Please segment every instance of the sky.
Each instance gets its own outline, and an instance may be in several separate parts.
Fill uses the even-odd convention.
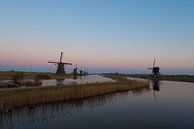
[[[21,68],[30,70],[31,69],[54,71],[56,67],[52,64],[48,64],[48,60],[55,61],[59,60],[60,51],[64,52],[63,61],[75,64],[82,68],[92,72],[114,72],[137,73],[145,73],[149,72],[146,68],[151,67],[155,57],[156,59],[156,65],[160,66],[162,73],[171,74],[194,74],[194,12],[194,0],[16,0],[0,0],[0,70],[11,70]],[[67,66],[70,70],[75,66]]]

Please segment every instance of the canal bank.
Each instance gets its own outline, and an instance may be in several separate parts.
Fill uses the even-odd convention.
[[[127,79],[123,79],[123,77],[112,77],[116,82],[103,83],[83,84],[78,84],[71,86],[59,86],[39,87],[35,87],[17,88],[1,90],[0,93],[0,112],[8,112],[12,110],[13,109],[25,106],[33,107],[37,105],[50,103],[55,102],[70,100],[76,99],[80,99],[89,97],[94,96],[106,94],[117,92],[126,91],[144,87],[149,87],[148,83],[144,82],[132,81],[128,81]]]

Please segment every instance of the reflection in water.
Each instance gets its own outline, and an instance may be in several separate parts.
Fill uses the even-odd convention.
[[[152,79],[154,80],[151,80],[151,85],[153,89],[154,100],[155,99],[157,99],[157,95],[156,95],[155,91],[158,92],[160,91],[160,80],[156,79]]]
[[[47,80],[41,80],[42,85],[40,86],[52,86],[57,84],[61,84],[67,86],[78,84],[83,84],[94,83],[98,83],[111,82],[115,82],[115,80],[110,79],[112,78],[108,78],[98,75],[88,75],[75,79],[71,79],[59,80],[59,83],[58,80],[53,79]]]
[[[131,96],[137,96],[149,91],[149,88],[141,88],[143,89],[139,89],[127,92],[116,93],[105,95],[88,98],[69,102],[61,103],[57,103],[45,105],[40,105],[36,107],[32,108],[25,107],[11,111],[12,112],[4,113],[0,114],[0,129],[15,129],[28,128],[34,125],[36,125],[47,124],[49,121],[70,116],[72,112],[79,112],[80,110],[84,110],[85,106],[91,108],[106,104],[107,103],[112,103],[119,100],[127,98]]]
[[[155,91],[160,91],[160,81],[158,79],[154,79],[153,81],[152,79],[152,84],[154,92]]]
[[[64,79],[56,79],[56,84],[59,85],[64,85]]]
[[[194,129],[193,118],[194,120],[194,105],[193,101],[194,95],[194,83],[177,82],[169,81],[165,81],[157,82],[162,84],[159,92],[154,91],[152,87],[152,83],[150,80],[150,88],[141,89],[127,92],[117,93],[73,101],[50,104],[46,105],[42,105],[32,108],[25,107],[14,110],[11,112],[0,114],[0,129],[65,129],[63,128],[72,129],[77,129],[81,128],[88,129],[138,129]],[[157,99],[154,99],[153,92],[157,95]]]

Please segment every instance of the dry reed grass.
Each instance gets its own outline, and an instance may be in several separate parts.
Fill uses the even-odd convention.
[[[25,106],[35,106],[41,104],[49,103],[53,102],[69,100],[74,99],[80,99],[92,96],[101,95],[109,93],[125,91],[149,86],[148,83],[133,81],[130,82],[125,80],[126,81],[118,81],[115,83],[108,83],[90,84],[86,84],[70,86],[59,86],[39,87],[33,87],[21,88],[5,89],[1,91],[0,92],[0,112],[7,112],[18,107]],[[116,79],[118,80],[122,79],[120,78],[121,79]]]

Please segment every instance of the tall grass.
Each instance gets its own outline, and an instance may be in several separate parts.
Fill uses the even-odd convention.
[[[41,104],[49,103],[53,102],[69,100],[74,99],[80,99],[92,96],[101,95],[109,93],[124,91],[140,88],[144,87],[148,87],[148,83],[146,83],[133,81],[131,82],[123,83],[125,82],[108,83],[90,84],[86,84],[71,86],[59,86],[39,87],[18,88],[9,89],[5,89],[0,91],[0,112],[8,112],[8,111],[18,107],[25,106],[35,106]]]

